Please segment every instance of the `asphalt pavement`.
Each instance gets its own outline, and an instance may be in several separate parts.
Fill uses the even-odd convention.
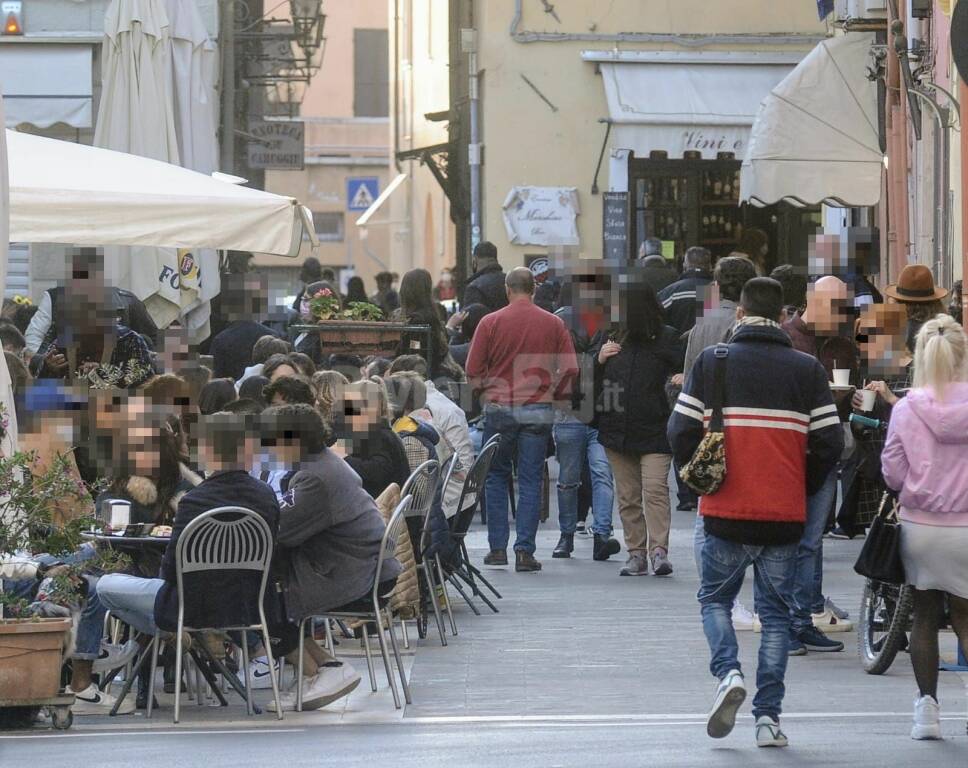
[[[433,630],[406,654],[414,702],[402,711],[395,710],[383,679],[376,694],[367,687],[362,660],[354,659],[365,681],[346,702],[315,712],[289,715],[280,723],[270,714],[247,717],[237,697],[229,696],[230,708],[185,706],[181,724],[173,726],[167,697],[151,722],[143,716],[78,718],[65,734],[44,730],[0,734],[0,766],[24,766],[40,759],[52,765],[95,764],[100,768],[164,765],[211,768],[292,764],[358,766],[598,766],[962,766],[968,764],[965,682],[960,673],[941,673],[940,690],[945,742],[912,742],[908,734],[915,687],[908,657],[902,653],[887,674],[875,678],[861,671],[853,633],[837,635],[848,644],[845,652],[790,659],[783,725],[792,745],[784,751],[756,749],[748,702],[732,735],[719,742],[705,736],[705,715],[715,691],[695,597],[698,581],[691,550],[692,515],[675,513],[670,555],[676,572],[668,578],[618,576],[623,555],[601,564],[591,559],[591,540],[579,538],[572,560],[551,560],[550,553],[558,536],[553,520],[541,527],[538,556],[545,565],[541,573],[517,574],[511,568],[483,570],[503,595],[497,615],[482,607],[478,618],[454,595],[459,631],[443,649]],[[861,543],[826,540],[825,591],[855,619],[863,584],[850,568]],[[758,634],[740,633],[742,661],[752,682]],[[487,549],[484,531],[476,526],[468,542],[478,562]],[[942,635],[943,653],[954,656],[953,637]],[[348,659],[357,652],[353,643],[340,650]],[[751,604],[750,582],[742,595]]]

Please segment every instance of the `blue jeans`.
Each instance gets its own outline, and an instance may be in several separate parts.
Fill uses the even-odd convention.
[[[516,540],[513,549],[533,554],[535,550],[535,538],[539,521],[542,481],[549,436],[551,432],[553,412],[550,405],[541,404],[507,407],[488,404],[485,410],[484,444],[495,434],[501,435],[500,446],[492,463],[485,484],[486,503],[489,545],[491,550],[506,550],[510,535],[508,515],[508,492],[513,460],[516,451],[518,474],[518,497],[516,509]]]
[[[583,463],[587,460],[589,466],[591,479],[593,524],[592,533],[608,537],[612,532],[612,515],[614,500],[614,488],[611,468],[604,449],[598,441],[598,431],[572,418],[556,421],[553,431],[557,459],[559,464],[557,491],[559,528],[562,534],[574,534],[577,525],[578,505],[578,493],[581,481]]]
[[[738,644],[731,617],[733,604],[742,586],[746,570],[751,564],[754,568],[754,604],[762,625],[756,681],[757,692],[753,702],[753,715],[757,718],[763,715],[779,716],[785,691],[784,680],[788,657],[790,625],[790,608],[796,560],[797,545],[767,546],[744,545],[706,534],[702,552],[702,579],[698,597],[701,607],[703,627],[711,652],[710,671],[720,681],[732,669],[742,670],[738,658]]]
[[[165,582],[161,579],[149,579],[116,573],[103,576],[98,582],[97,591],[102,605],[116,617],[138,631],[150,635],[157,635],[159,631],[154,618],[155,597]]]
[[[827,477],[822,487],[815,493],[807,498],[807,509],[804,533],[797,549],[796,568],[792,608],[792,631],[797,634],[812,626],[812,614],[824,611],[824,598],[822,592],[823,554],[823,535],[829,515],[837,493],[837,470],[833,469]]]

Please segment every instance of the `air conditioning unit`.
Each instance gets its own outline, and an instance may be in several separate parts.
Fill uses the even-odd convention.
[[[887,0],[836,0],[835,8],[837,20],[842,21],[848,19],[875,19],[882,20],[887,18]]]

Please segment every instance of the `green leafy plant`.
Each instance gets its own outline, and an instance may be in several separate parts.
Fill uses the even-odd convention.
[[[341,311],[341,305],[339,297],[329,288],[324,287],[318,290],[309,300],[309,307],[312,318],[316,321],[336,319],[340,316]]]
[[[40,466],[34,452],[17,452],[8,457],[0,458],[0,555],[22,552],[31,555],[45,553],[58,557],[76,552],[83,542],[82,532],[90,529],[96,521],[91,517],[76,517],[60,523],[61,511],[73,504],[89,505],[91,498],[86,487],[72,472],[67,456],[59,455],[45,467]],[[95,557],[77,564],[57,567],[51,571],[51,580],[46,592],[46,598],[62,605],[75,602],[82,571],[111,572],[125,569],[130,561],[125,555],[109,550],[99,550]],[[27,609],[21,603],[0,595],[7,616],[20,617]]]
[[[381,308],[369,302],[350,302],[347,308],[343,313],[343,317],[354,320],[361,321],[380,321],[384,320],[384,314]]]

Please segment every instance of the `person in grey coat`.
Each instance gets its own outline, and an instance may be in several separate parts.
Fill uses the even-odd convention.
[[[363,488],[359,477],[342,458],[325,447],[326,429],[318,412],[309,405],[295,404],[271,407],[262,413],[261,443],[277,464],[294,469],[282,497],[275,567],[289,623],[272,632],[281,638],[277,654],[291,653],[298,645],[298,624],[303,618],[331,611],[371,610],[371,595],[386,526],[373,499]],[[307,680],[304,684],[303,707],[309,701],[315,709],[349,693],[359,682],[359,675],[347,664],[338,662],[314,642],[305,644],[312,658],[303,661],[316,663],[316,672],[307,664]],[[390,594],[403,567],[392,557],[383,563],[379,594]],[[295,704],[295,694],[282,696],[283,709]]]
[[[687,379],[695,361],[705,348],[724,341],[735,323],[736,308],[744,285],[756,275],[755,268],[750,260],[742,256],[728,256],[719,260],[714,271],[714,280],[719,292],[719,307],[708,309],[697,320],[695,325],[688,334],[683,376]]]

